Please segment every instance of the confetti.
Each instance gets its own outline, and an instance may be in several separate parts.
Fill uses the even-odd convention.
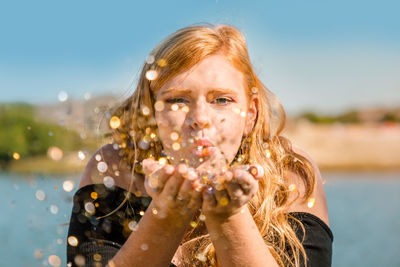
[[[47,195],[43,192],[45,191],[39,190],[37,190],[35,196],[36,194],[36,198],[41,201],[45,200],[46,196]]]
[[[158,66],[163,67],[167,65],[167,61],[164,59],[162,58],[157,61]]]
[[[50,265],[56,267],[61,266],[61,259],[56,255],[51,255],[48,257],[48,261]]]
[[[156,101],[154,105],[155,110],[158,111],[159,111],[159,112],[164,110],[164,102],[162,101]]]
[[[228,205],[229,201],[226,197],[222,197],[219,201],[219,205],[221,206],[225,206]]]
[[[107,171],[108,167],[106,163],[102,161],[100,162],[98,162],[97,167],[98,171],[102,173],[105,173]]]
[[[58,94],[58,100],[61,102],[65,102],[68,98],[68,94],[64,91],[60,91]]]
[[[315,198],[310,198],[309,197],[308,202],[307,204],[308,208],[312,208],[315,204]]]
[[[146,77],[149,81],[153,81],[153,80],[157,79],[158,75],[157,71],[155,70],[148,70],[145,75]]]
[[[110,127],[113,129],[115,129],[119,127],[121,123],[119,117],[115,116],[111,117],[111,118],[109,122]]]
[[[145,243],[144,243],[140,246],[141,248],[141,249],[145,251],[148,250],[148,245]]]
[[[297,190],[297,186],[294,184],[290,184],[288,189],[290,190],[288,191],[295,192]]]
[[[128,224],[128,228],[132,231],[137,231],[139,226],[137,222],[132,220],[132,222],[131,220]]]
[[[148,55],[146,58],[146,62],[147,64],[151,64],[154,63],[155,59],[156,58],[152,55]]]
[[[78,151],[78,157],[80,160],[84,160],[86,157],[85,153],[82,151]]]
[[[145,105],[142,109],[142,114],[146,116],[148,116],[150,113],[150,109],[146,106]]]
[[[172,104],[174,105],[171,105],[171,110],[173,111],[177,111],[179,108],[180,107],[176,104]]]
[[[71,246],[77,246],[78,244],[78,239],[74,236],[69,236],[67,240],[68,244]]]
[[[63,156],[63,151],[59,148],[55,146],[51,146],[53,147],[49,147],[47,151],[47,156],[51,159],[57,161],[61,160]]]
[[[20,158],[20,154],[16,152],[13,153],[13,157],[15,160],[19,160]]]
[[[103,179],[103,181],[104,185],[108,188],[112,188],[115,184],[115,183],[114,179],[110,176],[105,176]]]
[[[75,264],[79,267],[83,267],[85,265],[86,261],[85,262],[85,257],[81,255],[76,255],[78,256],[75,256],[74,260]]]
[[[85,203],[84,207],[86,211],[87,212],[91,215],[93,215],[95,212],[95,207],[93,203],[92,202],[88,202],[86,203]]]
[[[173,151],[174,149],[175,151],[179,150],[181,146],[180,145],[179,143],[175,142],[172,144]]]
[[[90,196],[91,196],[92,199],[96,200],[98,197],[98,193],[96,192],[91,192]]]
[[[55,205],[51,205],[50,208],[50,212],[53,214],[57,214],[58,212],[58,207]]]
[[[98,153],[95,157],[96,160],[99,161],[102,159],[101,155],[99,154]]]
[[[170,134],[170,138],[174,141],[177,141],[179,138],[179,133],[175,132],[173,132]]]

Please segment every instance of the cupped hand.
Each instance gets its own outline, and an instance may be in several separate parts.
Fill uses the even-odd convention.
[[[261,166],[240,165],[232,168],[228,171],[215,177],[211,186],[209,186],[203,190],[203,199],[202,210],[206,217],[211,217],[225,219],[238,212],[251,200],[258,190],[258,180],[262,175],[262,170]]]
[[[161,217],[173,215],[192,217],[201,206],[202,190],[197,178],[197,174],[192,168],[188,168],[185,164],[180,164],[175,167],[168,164],[162,165],[157,161],[150,159],[143,160],[143,170],[145,174],[145,190],[152,198],[152,200],[157,208],[157,214]]]

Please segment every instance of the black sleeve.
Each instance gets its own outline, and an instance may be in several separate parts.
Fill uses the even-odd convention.
[[[145,211],[152,198],[138,198],[132,195],[126,203],[116,212],[104,218],[97,219],[97,217],[105,215],[111,212],[121,204],[126,195],[127,191],[118,187],[108,188],[101,184],[93,184],[80,188],[75,194],[73,200],[73,207],[68,231],[67,254],[67,260],[68,266],[105,266],[121,247],[129,236],[134,226],[141,218],[140,211]]]
[[[295,212],[290,214],[300,221],[303,225],[305,229],[304,233],[302,229],[294,220],[291,221],[297,236],[302,243],[306,253],[308,267],[330,267],[332,259],[332,249],[333,235],[328,225],[325,224],[321,219],[314,215],[309,213],[303,212]],[[303,266],[305,261],[301,257],[301,266]],[[289,250],[291,248],[286,248]]]

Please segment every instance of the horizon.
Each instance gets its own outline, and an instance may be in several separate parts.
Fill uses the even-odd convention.
[[[238,1],[205,1],[201,2],[155,1],[149,3],[132,3],[124,1],[116,5],[103,1],[56,3],[47,0],[33,3],[27,1],[22,7],[17,3],[1,3],[0,29],[3,34],[3,40],[0,44],[0,88],[3,92],[0,102],[25,102],[33,104],[56,103],[59,92],[66,92],[70,98],[83,99],[86,92],[95,95],[111,93],[123,99],[132,93],[140,68],[151,49],[168,35],[182,27],[206,21],[216,24],[223,23],[237,26],[246,37],[250,55],[256,72],[269,89],[279,98],[288,114],[294,114],[310,110],[327,113],[342,113],[348,110],[378,107],[400,107],[400,61],[400,20],[397,15],[400,4],[394,1],[354,1],[350,3],[342,0],[331,3],[321,3],[317,1],[299,1],[290,4],[270,1],[255,1],[250,4],[244,4]]]

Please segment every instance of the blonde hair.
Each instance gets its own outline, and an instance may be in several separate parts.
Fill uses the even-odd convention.
[[[293,228],[292,220],[297,221],[302,228],[302,224],[287,212],[290,205],[288,182],[285,176],[286,171],[294,172],[300,176],[305,187],[304,200],[313,193],[315,177],[312,165],[305,157],[294,152],[288,139],[279,135],[285,124],[286,116],[282,106],[279,101],[258,78],[254,72],[247,49],[245,38],[236,27],[225,25],[202,25],[182,28],[169,36],[156,47],[151,53],[152,61],[144,63],[135,92],[120,106],[115,110],[114,115],[120,118],[120,127],[111,130],[115,140],[125,151],[125,157],[136,173],[141,173],[140,161],[149,157],[158,158],[162,153],[162,146],[156,134],[157,130],[154,114],[155,94],[164,84],[178,74],[189,69],[208,56],[221,52],[236,68],[244,74],[248,97],[253,93],[257,93],[259,98],[257,119],[250,135],[244,140],[236,159],[241,160],[240,164],[257,163],[264,167],[265,175],[259,182],[259,190],[247,205],[260,232],[276,261],[282,266],[300,266],[301,257],[306,262],[306,257],[304,249]],[[185,250],[189,252],[185,259],[190,266],[219,266],[216,256],[215,250],[208,234],[203,234],[193,229],[185,234],[183,246]],[[149,70],[156,79],[148,79]],[[197,216],[197,222],[200,227],[203,222]],[[285,249],[289,246],[291,251]]]

